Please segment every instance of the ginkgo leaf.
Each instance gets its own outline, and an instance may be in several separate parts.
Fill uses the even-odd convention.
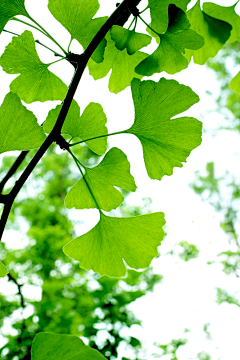
[[[109,134],[106,125],[107,119],[105,114],[100,104],[91,102],[85,109],[82,115],[80,117],[80,108],[76,101],[73,100],[61,131],[62,134],[67,134],[73,137],[77,137],[83,140],[90,139],[99,136]],[[86,141],[87,145],[91,148],[92,151],[100,155],[104,154],[107,149],[107,137],[101,138],[89,141]],[[62,105],[58,105],[55,109],[51,110],[50,111],[44,124],[43,128],[46,133],[50,133],[55,124],[61,109]]]
[[[106,76],[112,68],[112,72],[109,81],[109,88],[110,92],[117,93],[123,90],[128,86],[130,86],[131,82],[134,77],[141,79],[143,76],[136,73],[134,69],[144,59],[149,55],[139,51],[132,55],[128,54],[126,49],[120,51],[116,48],[115,43],[111,38],[111,37],[108,33],[106,36],[107,41],[107,45],[105,51],[104,57],[104,61],[100,64],[96,63],[90,59],[88,63],[89,70],[89,74],[96,80],[100,79]]]
[[[192,56],[193,56],[194,62],[201,65],[205,64],[208,59],[215,57],[218,52],[223,46],[230,36],[232,27],[228,23],[221,20],[216,19],[208,15],[201,10],[200,4],[200,0],[198,0],[194,6],[187,13],[191,25],[191,29],[194,30],[204,38],[205,45],[200,49],[194,51],[190,50],[186,50],[186,56],[190,62]]]
[[[149,266],[153,258],[158,255],[157,248],[160,244],[164,236],[164,232],[162,228],[165,223],[164,214],[160,212],[129,218],[108,217],[101,212],[99,221],[96,226],[87,233],[74,239],[63,247],[63,252],[68,256],[80,262],[80,267],[89,270],[91,269],[100,274],[101,276],[106,275],[112,277],[123,277],[126,273],[126,267],[123,260],[132,268],[137,269],[145,268]]]
[[[92,168],[86,168],[84,178],[81,178],[70,190],[65,199],[65,206],[70,209],[74,207],[77,209],[83,209],[98,208],[109,212],[113,209],[117,208],[123,202],[124,198],[120,191],[115,188],[115,186],[131,191],[135,191],[136,187],[134,179],[130,172],[130,165],[125,154],[119,148],[111,148],[99,165]]]
[[[233,5],[228,7],[226,6],[222,6],[212,3],[208,3],[210,2],[203,3],[203,11],[208,15],[214,18],[224,21],[228,23],[232,26],[231,37],[227,40],[230,42],[234,42],[238,40],[240,40],[240,16],[235,12],[235,8],[238,2],[238,1]]]
[[[165,71],[170,74],[174,74],[188,67],[188,61],[184,55],[186,48],[195,50],[201,48],[204,44],[204,39],[194,31],[190,29],[190,25],[185,12],[173,5],[169,5],[169,26],[167,32],[161,36],[159,33],[160,44],[156,50],[136,67],[135,71],[138,73],[146,76],[150,76],[157,72]]]
[[[31,360],[95,360],[105,360],[107,359],[103,356],[96,350],[84,344],[84,343],[79,337],[70,335],[49,333],[40,333],[35,336],[33,341],[31,351]]]
[[[39,101],[43,102],[49,100],[64,100],[67,93],[68,87],[63,82],[63,81],[50,71],[48,69],[49,64],[42,63],[37,53],[33,36],[31,32],[26,30],[20,37],[13,37],[12,41],[6,48],[0,59],[0,64],[5,72],[9,74],[21,74],[13,80],[10,86],[10,90],[18,94],[23,101],[27,103],[31,103],[35,101]]]
[[[96,18],[92,19],[98,10],[100,6],[97,0],[91,0],[85,1],[73,0],[69,1],[63,0],[49,0],[48,7],[53,16],[68,30],[72,38],[77,40],[83,47],[85,49],[89,44],[98,31],[106,21],[107,17]],[[94,52],[91,58],[98,63],[103,61],[103,57],[106,41],[103,39]]]
[[[238,73],[231,81],[229,85],[230,89],[238,94],[240,94],[240,72],[238,72]]]
[[[0,108],[0,154],[7,151],[18,150],[28,150],[37,148],[41,146],[46,137],[41,126],[38,125],[37,120],[34,114],[23,106],[17,94],[9,92],[6,96]]]
[[[0,34],[9,20],[13,17],[17,15],[21,15],[29,17],[24,5],[25,1],[26,0],[1,0],[0,5]]]
[[[167,30],[169,22],[168,13],[168,9],[170,4],[173,4],[184,11],[188,10],[187,9],[187,6],[190,1],[191,0],[148,0],[150,10],[151,20],[151,27],[157,32],[161,34],[165,33]]]
[[[145,164],[149,177],[153,179],[160,179],[165,175],[172,175],[174,167],[182,167],[182,162],[185,162],[191,151],[201,144],[202,123],[194,118],[186,117],[170,119],[174,116],[189,109],[191,106],[199,101],[199,97],[193,92],[191,88],[180,84],[174,80],[168,80],[161,78],[159,82],[149,81],[141,81],[135,78],[132,82],[132,93],[135,110],[135,121],[131,128],[125,132],[136,135],[139,139],[142,145]]]
[[[8,274],[8,270],[2,262],[0,260],[0,278],[4,277]]]
[[[132,55],[137,51],[151,43],[151,37],[145,34],[137,33],[135,31],[126,29],[120,26],[115,25],[111,28],[110,32],[112,40],[114,41],[117,48],[119,50],[127,49],[128,54]]]

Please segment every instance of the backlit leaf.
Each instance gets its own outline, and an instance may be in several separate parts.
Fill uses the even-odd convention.
[[[100,220],[95,227],[85,234],[76,238],[64,246],[63,250],[66,255],[80,262],[80,267],[89,270],[91,269],[97,272],[102,276],[107,275],[111,277],[123,277],[126,273],[126,267],[123,260],[131,267],[135,269],[145,268],[149,266],[153,258],[158,255],[157,248],[163,239],[164,233],[162,228],[165,222],[163,213],[155,213],[129,218],[109,217],[100,212]]]
[[[0,108],[0,153],[13,150],[25,150],[34,149],[40,147],[45,139],[46,138],[43,131],[42,127],[38,125],[37,120],[34,114],[23,106],[17,94],[9,92],[6,96]]]
[[[108,17],[104,17],[92,19],[98,10],[99,6],[98,0],[89,0],[85,1],[73,0],[69,1],[63,0],[49,0],[48,5],[49,10],[58,21],[68,30],[71,35],[72,39],[76,39],[83,47],[85,50],[95,35],[102,26],[106,21]],[[99,63],[103,61],[103,57],[106,41],[103,39],[95,51],[92,56],[93,60]]]
[[[94,80],[100,79],[106,76],[112,68],[112,72],[109,81],[109,88],[110,92],[117,93],[123,90],[128,86],[130,86],[131,82],[134,77],[141,79],[143,76],[136,73],[134,69],[144,59],[149,55],[139,51],[132,55],[128,54],[126,49],[120,51],[116,48],[115,43],[108,34],[106,37],[107,41],[107,45],[105,51],[104,57],[104,61],[100,64],[96,63],[90,59],[88,63],[89,73],[93,76]]]
[[[62,134],[68,134],[74,138],[76,137],[82,140],[90,139],[94,137],[109,134],[106,125],[107,119],[105,114],[100,104],[91,102],[85,109],[82,115],[80,117],[80,108],[76,101],[73,100],[61,131]],[[91,150],[100,155],[104,154],[107,149],[107,137],[103,137],[95,140],[86,141],[87,145],[91,148]],[[50,111],[46,120],[43,126],[45,132],[50,133],[54,125],[60,112],[62,105],[58,105],[56,108]]]
[[[66,85],[63,81],[50,71],[48,69],[49,64],[42,63],[37,53],[33,36],[31,32],[26,30],[20,37],[13,37],[12,41],[6,48],[0,59],[0,64],[5,72],[9,74],[22,74],[13,80],[10,86],[10,90],[18,94],[18,95],[25,103],[31,103],[35,101],[39,101],[43,102],[49,100],[64,100],[68,89]]]
[[[136,135],[139,139],[142,145],[145,164],[149,177],[153,179],[160,179],[165,175],[172,175],[174,167],[182,167],[182,162],[185,162],[191,151],[201,144],[202,123],[194,118],[186,117],[170,119],[173,117],[186,110],[199,101],[199,97],[188,87],[180,84],[174,80],[168,80],[161,78],[159,82],[149,81],[141,81],[135,78],[132,82],[132,93],[135,109],[135,121],[131,128],[125,132]]]
[[[201,10],[200,4],[200,0],[198,0],[194,7],[187,12],[188,17],[191,25],[191,29],[195,31],[203,37],[205,45],[201,49],[193,51],[191,50],[186,50],[186,56],[190,62],[190,60],[193,55],[194,62],[201,65],[205,64],[208,59],[216,56],[218,52],[223,46],[228,39],[229,39],[232,27],[227,23],[223,21],[214,18],[208,15]]]
[[[0,260],[0,278],[4,277],[8,274],[8,270],[2,262]]]
[[[9,20],[13,17],[17,15],[29,16],[24,6],[25,0],[1,0],[0,5],[0,34]]]
[[[240,94],[240,72],[238,72],[238,73],[231,81],[229,85],[230,89],[238,94]]]
[[[38,333],[35,337],[32,344],[31,355],[31,360],[95,360],[107,360],[97,350],[93,349],[86,345],[84,343],[79,337],[75,336],[58,334],[48,333]]]
[[[185,12],[173,5],[169,5],[169,26],[167,32],[161,36],[159,33],[160,44],[156,50],[136,67],[135,71],[140,74],[147,76],[150,76],[157,72],[165,71],[170,74],[174,74],[188,67],[188,61],[184,54],[186,48],[195,50],[201,48],[204,44],[203,38],[194,31],[190,29],[190,25]]]
[[[150,10],[151,18],[151,25],[154,30],[159,33],[162,34],[166,32],[168,27],[169,22],[168,13],[168,9],[170,4],[173,4],[184,11],[188,10],[187,9],[187,6],[190,1],[191,0],[148,0]]]
[[[151,37],[145,34],[137,33],[134,31],[123,28],[124,27],[114,25],[111,29],[110,32],[112,40],[115,42],[115,46],[116,46],[118,50],[122,50],[126,48],[129,55],[130,54],[131,55],[142,48],[150,44],[151,40]]]
[[[119,148],[111,148],[99,165],[92,168],[86,168],[86,172],[83,178],[78,181],[70,190],[65,199],[65,206],[70,209],[74,207],[77,209],[82,209],[99,208],[106,211],[110,211],[118,207],[123,202],[124,198],[120,191],[115,188],[115,186],[131,191],[135,191],[136,187],[133,176],[130,173],[130,165],[125,154]]]

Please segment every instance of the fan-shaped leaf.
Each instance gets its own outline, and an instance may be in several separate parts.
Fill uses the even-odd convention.
[[[37,120],[33,113],[31,111],[27,110],[25,106],[23,106],[17,94],[9,92],[6,96],[0,108],[0,136],[1,140],[0,145],[0,153],[13,150],[26,150],[33,149],[37,148],[41,146],[46,137],[44,134],[42,127],[38,125]]]
[[[50,64],[43,64],[38,56],[35,45],[35,41],[31,32],[26,30],[20,37],[13,37],[12,41],[6,48],[4,53],[0,59],[0,64],[5,72],[12,74],[22,74],[13,80],[10,86],[10,90],[18,94],[23,101],[27,103],[31,103],[35,101],[39,101],[43,102],[49,100],[64,100],[68,89],[61,79],[47,69]]]
[[[73,100],[61,131],[62,134],[67,134],[73,137],[77,137],[83,140],[90,139],[94,137],[109,134],[106,125],[107,119],[105,114],[100,104],[91,102],[85,109],[82,115],[80,117],[80,108],[76,101]],[[89,141],[86,141],[87,145],[91,148],[91,150],[100,155],[104,154],[107,149],[107,137],[101,138]],[[50,133],[57,119],[61,109],[62,105],[58,105],[56,108],[50,111],[46,120],[43,126],[45,132]]]
[[[129,218],[109,217],[100,212],[100,220],[96,226],[87,233],[73,240],[64,246],[63,250],[66,255],[80,262],[81,267],[88,270],[92,269],[97,272],[102,276],[107,275],[111,277],[123,277],[126,273],[126,268],[123,259],[131,268],[138,269],[148,267],[154,257],[158,255],[157,248],[163,239],[164,233],[162,228],[165,223],[164,213],[156,213]]]
[[[0,278],[4,277],[8,274],[8,270],[2,262],[0,260]]]
[[[13,17],[17,15],[29,16],[24,6],[25,0],[1,0],[0,5],[0,34],[9,20]]]
[[[112,148],[105,156],[101,163],[92,168],[86,168],[86,172],[83,178],[78,181],[70,190],[65,199],[65,206],[68,208],[84,209],[99,208],[106,211],[110,211],[118,207],[123,202],[124,198],[122,194],[114,187],[116,186],[131,191],[135,191],[136,187],[133,176],[130,173],[130,165],[125,154],[119,148]]]

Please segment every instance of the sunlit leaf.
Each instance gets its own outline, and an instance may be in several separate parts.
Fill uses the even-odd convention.
[[[146,46],[150,44],[151,40],[151,37],[145,34],[137,33],[135,31],[126,29],[120,26],[113,25],[110,32],[112,40],[114,41],[117,48],[119,50],[127,49],[128,54],[132,55],[137,51]]]
[[[27,110],[25,106],[23,106],[17,94],[9,92],[6,96],[0,108],[0,153],[13,150],[25,150],[34,149],[40,147],[45,139],[45,136],[42,127],[38,125],[37,120],[33,113],[31,111]]]
[[[202,123],[194,118],[186,117],[170,119],[173,117],[186,110],[199,101],[199,97],[188,87],[180,84],[174,80],[168,80],[161,78],[159,82],[149,81],[141,81],[135,78],[132,82],[132,93],[135,109],[135,121],[131,128],[125,132],[136,135],[139,139],[142,145],[145,164],[148,174],[153,179],[160,179],[165,175],[172,175],[174,167],[182,167],[182,162],[185,162],[191,151],[201,144]]]
[[[0,34],[9,20],[13,17],[17,15],[29,16],[24,6],[25,0],[1,0],[0,5]]]
[[[96,18],[92,19],[98,10],[99,6],[98,0],[91,0],[85,1],[73,0],[69,1],[61,0],[49,0],[48,7],[51,12],[56,19],[68,30],[71,35],[72,39],[75,39],[83,46],[84,50],[89,44],[95,35],[102,26],[106,21],[107,17]],[[103,39],[95,51],[92,56],[93,60],[99,63],[103,61],[103,57],[106,41]]]
[[[203,38],[194,31],[190,29],[190,25],[185,13],[174,5],[169,5],[169,24],[167,32],[161,36],[159,33],[160,44],[156,50],[136,67],[135,71],[140,74],[147,76],[150,76],[157,72],[165,71],[170,74],[174,74],[188,67],[188,61],[184,54],[186,49],[191,49],[195,50],[201,48],[204,44]]]
[[[65,199],[65,206],[68,208],[84,209],[95,208],[99,208],[106,211],[110,211],[118,207],[123,202],[124,198],[120,191],[115,188],[115,186],[131,191],[135,191],[136,187],[133,176],[130,173],[130,165],[125,154],[119,148],[112,148],[105,156],[101,163],[92,168],[86,168],[86,172],[83,178],[78,181],[70,190]]]
[[[89,270],[91,269],[97,272],[102,276],[107,275],[111,277],[123,277],[126,273],[126,267],[123,260],[131,267],[135,269],[145,268],[149,266],[153,258],[158,255],[157,248],[163,239],[164,233],[162,228],[165,222],[163,213],[155,213],[129,218],[109,217],[100,212],[100,220],[96,226],[87,233],[78,237],[63,247],[63,250],[66,255],[80,262],[80,267]]]
[[[201,49],[193,51],[191,50],[186,50],[186,57],[190,60],[193,55],[194,62],[201,65],[205,64],[208,59],[216,56],[218,52],[223,46],[230,36],[232,27],[227,23],[223,21],[214,18],[208,15],[201,10],[200,4],[200,0],[198,0],[194,7],[187,12],[188,17],[191,25],[191,29],[195,31],[203,37],[205,45]]]
[[[231,81],[229,85],[230,89],[238,94],[240,94],[240,72],[238,72],[238,73]]]
[[[90,139],[94,137],[109,134],[106,125],[107,119],[101,105],[97,103],[90,103],[85,109],[82,115],[80,117],[80,108],[76,101],[73,100],[61,131],[62,134],[68,134],[74,138],[76,137],[82,140]],[[91,148],[91,150],[100,155],[104,154],[107,149],[107,137],[101,138],[89,141],[86,141],[87,145]],[[60,112],[62,105],[58,105],[56,108],[50,111],[46,120],[43,126],[45,132],[50,133],[54,125]]]
[[[2,262],[0,260],[0,278],[4,277],[8,274],[8,270]]]
[[[42,63],[37,53],[33,36],[31,32],[26,30],[20,37],[13,37],[12,41],[6,48],[0,59],[0,64],[5,72],[9,74],[22,74],[13,80],[10,86],[10,90],[18,94],[18,95],[25,103],[31,103],[35,101],[39,101],[43,102],[49,100],[64,100],[68,89],[66,85],[63,81],[50,71],[48,70],[49,64]]]
[[[32,344],[31,355],[31,360],[95,360],[102,360],[106,359],[97,350],[93,349],[86,345],[84,343],[79,337],[75,336],[58,334],[48,333],[38,333],[35,337]]]
[[[112,72],[109,81],[109,88],[110,92],[117,93],[123,90],[130,85],[133,78],[142,78],[143,76],[136,73],[134,69],[140,62],[149,55],[139,51],[132,55],[128,54],[126,49],[120,51],[116,48],[115,43],[108,34],[106,37],[107,41],[107,45],[105,51],[104,60],[100,65],[91,60],[88,62],[89,74],[93,76],[94,80],[100,79],[106,76],[112,68]]]

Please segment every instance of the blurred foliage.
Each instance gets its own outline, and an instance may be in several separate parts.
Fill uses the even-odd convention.
[[[19,195],[12,212],[8,227],[19,232],[14,233],[16,240],[15,244],[19,242],[18,249],[8,249],[4,243],[0,243],[0,258],[7,266],[13,279],[16,279],[24,296],[23,300],[18,293],[19,288],[15,285],[15,294],[6,294],[7,282],[0,290],[0,333],[7,341],[0,351],[1,359],[21,360],[30,360],[30,349],[33,338],[37,332],[52,332],[60,334],[71,334],[84,337],[91,347],[97,349],[108,359],[119,359],[118,352],[119,345],[123,342],[125,346],[137,360],[141,348],[141,341],[134,337],[122,335],[123,330],[140,323],[133,313],[126,306],[155,288],[153,287],[162,280],[162,276],[154,274],[151,269],[144,271],[137,271],[129,270],[127,275],[124,279],[109,278],[105,276],[101,278],[98,274],[81,269],[78,264],[64,255],[61,248],[74,237],[74,225],[80,226],[81,221],[70,220],[71,216],[64,207],[63,202],[68,190],[78,179],[78,175],[67,153],[51,148],[36,168],[27,184]],[[100,159],[86,147],[78,146],[74,153],[80,158],[87,158],[86,164],[91,165],[95,164]],[[147,202],[143,207],[129,207],[124,204],[121,208],[124,216],[139,215],[150,211]],[[6,172],[14,161],[14,157],[3,157],[2,167]],[[17,178],[19,172],[8,185],[6,193]],[[22,165],[24,167],[34,152],[31,152]],[[26,229],[28,227],[27,237],[21,234],[22,228]],[[11,330],[6,330],[5,323],[11,324]],[[23,309],[20,302],[24,300]]]
[[[169,355],[168,358],[170,360],[178,360],[176,353],[179,348],[180,347],[184,345],[188,342],[187,339],[172,339],[170,343],[161,345],[159,344],[154,344],[161,350],[161,354],[154,354],[155,358],[160,358],[166,356],[164,355]]]
[[[178,249],[177,251],[174,249],[167,253],[173,255],[177,255],[178,257],[186,262],[190,260],[198,257],[200,252],[196,246],[196,245],[188,243],[187,241],[181,241],[180,243],[176,244],[176,246]]]

